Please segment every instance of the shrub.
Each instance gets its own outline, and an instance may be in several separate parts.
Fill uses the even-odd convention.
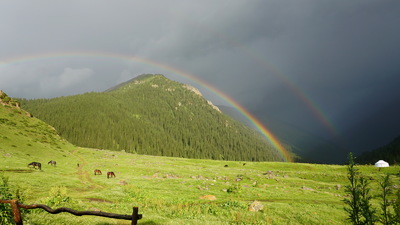
[[[63,186],[55,186],[57,187],[52,187],[50,191],[49,192],[49,196],[46,200],[46,205],[53,207],[65,206],[66,203],[70,203],[71,202],[71,198],[68,196],[67,195],[67,188]]]
[[[8,200],[15,199],[21,202],[24,200],[24,196],[22,192],[21,192],[19,188],[16,188],[15,190],[10,187],[8,181],[8,177],[3,176],[5,175],[0,174],[0,199]],[[0,224],[4,225],[13,224],[14,224],[14,220],[12,211],[11,206],[10,204],[1,204],[0,202]],[[28,210],[21,209],[21,211],[20,211],[22,215],[26,213],[27,211]]]
[[[232,184],[227,190],[228,193],[240,193],[242,192],[242,188],[240,184]]]
[[[0,224],[13,224],[14,219],[13,218],[12,210],[10,204],[0,204]],[[4,200],[12,199],[13,197],[11,193],[11,191],[8,184],[8,178],[3,176],[4,175],[0,175],[1,180],[0,181],[0,199],[6,199]]]

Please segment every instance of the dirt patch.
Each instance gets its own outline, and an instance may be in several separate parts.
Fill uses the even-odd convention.
[[[97,198],[85,198],[88,200],[94,202],[109,203],[114,203],[111,201]]]
[[[19,169],[13,169],[11,170],[0,170],[0,172],[8,172],[23,173],[31,173],[36,171],[34,170]]]
[[[340,198],[338,201],[326,200],[322,200],[304,199],[295,199],[297,200],[289,199],[260,199],[257,201],[264,202],[283,202],[287,203],[294,202],[300,203],[300,202],[304,203],[313,204],[341,204]],[[251,201],[249,198],[248,201]]]
[[[200,196],[199,199],[211,200],[212,201],[217,199],[216,196],[212,195],[203,195],[205,196]]]

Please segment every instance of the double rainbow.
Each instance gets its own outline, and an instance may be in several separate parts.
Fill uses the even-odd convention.
[[[285,149],[277,138],[254,116],[246,109],[231,97],[219,90],[217,88],[193,75],[171,66],[163,63],[136,56],[106,52],[84,51],[75,51],[73,52],[64,52],[46,53],[22,56],[4,59],[0,59],[0,66],[6,66],[15,63],[22,63],[42,59],[49,59],[67,57],[88,57],[109,59],[111,58],[119,60],[126,60],[145,64],[169,71],[175,74],[188,79],[212,92],[227,102],[238,111],[250,122],[254,125],[257,129],[271,144],[279,153],[284,161],[292,162],[293,160],[289,153]]]

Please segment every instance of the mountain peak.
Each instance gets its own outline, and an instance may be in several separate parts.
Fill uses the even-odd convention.
[[[133,78],[119,84],[104,91],[105,92],[109,92],[114,91],[130,84],[139,84],[144,83],[157,77],[162,77],[166,79],[167,79],[164,75],[160,74],[141,74],[143,75],[139,75]]]

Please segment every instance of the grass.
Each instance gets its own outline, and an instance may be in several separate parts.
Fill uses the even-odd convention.
[[[130,214],[133,206],[138,206],[143,218],[138,224],[323,224],[327,221],[331,224],[345,224],[346,215],[343,209],[344,187],[347,183],[345,166],[271,162],[237,162],[189,159],[139,155],[69,146],[62,149],[61,153],[56,150],[48,157],[39,148],[35,151],[42,157],[40,161],[44,164],[42,171],[32,169],[25,167],[35,156],[8,150],[2,146],[0,158],[2,162],[0,169],[4,175],[9,177],[10,184],[24,190],[26,197],[25,204],[46,203],[55,198],[55,190],[62,188],[64,197],[69,197],[69,201],[61,202],[53,207],[69,207],[79,210],[98,210],[115,213]],[[52,215],[36,211],[26,215],[28,221],[33,224],[129,224],[128,221],[91,217],[77,217],[67,214]],[[385,173],[397,174],[400,167],[390,167],[380,171],[372,166],[359,166],[362,172],[376,180]],[[259,200],[264,206],[264,210],[257,212],[248,212],[247,207],[253,200]],[[105,171],[114,171],[117,177],[112,179],[106,179]],[[205,195],[214,195],[217,199],[212,201],[198,198]],[[45,163],[51,159],[57,160],[57,166],[53,167]],[[94,169],[100,169],[104,172],[102,176],[92,174]],[[337,184],[342,187],[337,191]]]
[[[307,224],[347,224],[343,200],[345,196],[344,187],[347,183],[346,166],[274,162],[242,162],[190,159],[141,155],[77,147],[60,138],[45,124],[33,118],[28,118],[22,114],[12,114],[1,110],[9,110],[0,107],[0,155],[0,174],[9,178],[9,182],[14,190],[18,189],[22,191],[24,198],[23,204],[49,204],[52,208],[67,207],[77,210],[97,210],[121,214],[131,214],[134,206],[139,207],[139,213],[144,216],[138,223],[147,225],[158,224]],[[131,224],[127,221],[91,216],[78,217],[67,213],[53,215],[36,208],[23,215],[24,224],[93,224],[97,225],[116,224]],[[379,170],[373,166],[359,166],[360,172],[373,180],[372,187],[373,195],[379,192],[377,181],[387,173],[394,175],[394,183],[399,184],[399,165]],[[248,212],[248,205],[256,200],[263,204],[263,210],[256,212]],[[42,162],[42,171],[26,167],[32,161]],[[107,179],[105,173],[112,170],[117,178]],[[206,195],[216,196],[215,200],[200,199]],[[94,175],[94,169],[101,169],[104,175]],[[46,163],[51,160],[57,161],[56,168]],[[372,203],[379,206],[377,201]]]

